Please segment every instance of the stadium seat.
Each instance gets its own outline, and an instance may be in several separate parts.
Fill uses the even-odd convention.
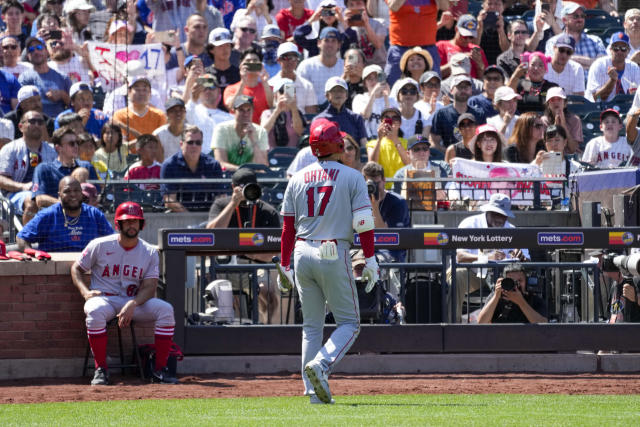
[[[579,95],[567,95],[567,107],[569,111],[581,117],[581,118],[592,112],[599,112],[601,109],[601,105],[590,101],[584,97]]]
[[[132,346],[132,359],[131,363],[125,363],[122,340],[122,334],[121,329],[118,323],[118,317],[116,317],[108,322],[107,323],[107,327],[116,325],[117,329],[120,363],[116,364],[112,363],[108,365],[110,369],[121,369],[121,373],[124,374],[125,368],[135,368],[137,369],[141,379],[145,380],[144,371],[135,333],[134,321],[130,321],[130,326]],[[93,367],[93,363],[89,366],[89,355],[91,354],[91,350],[88,340],[87,342],[82,373],[83,377],[87,375],[87,370]]]
[[[271,168],[278,169],[287,169],[295,157],[299,149],[295,147],[275,147],[269,151],[268,156],[268,161]]]
[[[585,20],[585,29],[593,30],[599,28],[603,30],[609,27],[614,26],[622,26],[622,22],[617,18],[612,16],[607,12],[601,9],[587,9],[585,12],[586,17]]]
[[[612,26],[605,29],[601,31],[593,31],[587,30],[587,33],[591,34],[596,35],[602,39],[603,43],[607,46],[612,35],[618,32],[623,32],[625,31],[624,27],[619,26],[615,25],[617,26]]]
[[[593,111],[581,117],[583,129],[587,129],[593,132],[599,132],[600,118],[600,111]]]
[[[633,103],[634,94],[618,94],[610,101],[604,104],[603,110],[612,108],[620,112],[620,114],[626,114],[630,109]]]

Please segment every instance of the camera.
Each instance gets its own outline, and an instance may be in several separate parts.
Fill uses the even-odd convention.
[[[620,269],[621,273],[626,277],[635,276],[640,276],[640,253],[637,253],[629,256],[623,255],[615,256],[613,260],[613,264]],[[603,270],[605,271],[603,266]]]
[[[335,14],[333,7],[323,7],[321,12],[321,16],[328,17],[330,16],[334,16]]]
[[[262,193],[261,187],[255,183],[248,183],[242,187],[242,193],[245,199],[249,202],[254,202],[261,197]]]
[[[615,265],[614,260],[616,257],[620,256],[619,254],[612,252],[608,253],[605,253],[602,258],[602,271],[605,272],[616,272],[620,271],[618,267]]]
[[[262,63],[260,62],[247,62],[245,63],[247,71],[252,72],[260,72],[262,69]]]
[[[379,197],[378,185],[374,181],[369,179],[366,183],[369,196],[373,195],[374,196],[377,201]]]
[[[508,277],[504,277],[502,280],[501,285],[502,289],[506,291],[511,291],[515,289],[517,285],[515,281],[512,279]]]

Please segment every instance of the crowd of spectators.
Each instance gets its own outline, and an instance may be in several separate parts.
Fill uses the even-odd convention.
[[[57,203],[60,179],[71,174],[81,182],[95,179],[94,189],[100,194],[101,180],[125,179],[224,178],[248,163],[272,170],[271,152],[286,149],[291,162],[288,175],[314,160],[305,141],[310,123],[321,118],[337,122],[345,136],[344,162],[359,169],[374,162],[383,170],[381,196],[393,193],[391,179],[403,180],[414,170],[434,171],[437,178],[451,177],[460,161],[529,166],[543,177],[557,153],[566,164],[561,176],[582,167],[609,168],[636,164],[640,102],[636,92],[640,79],[640,8],[618,12],[608,1],[596,4],[606,12],[610,28],[590,28],[590,2],[485,0],[481,3],[468,2],[387,0],[251,1],[242,9],[231,3],[220,10],[205,0],[178,3],[171,0],[106,1],[70,0],[60,3],[7,0],[2,4],[0,72],[0,147],[0,188],[26,225],[39,210]],[[216,197],[230,192],[219,184],[138,184],[136,188],[161,194],[161,206],[170,211],[208,210]],[[115,50],[115,76],[105,76],[94,53],[107,47]],[[160,48],[161,74],[149,74],[149,46]],[[437,199],[448,199],[446,191],[437,191]],[[480,198],[488,200],[492,189]]]

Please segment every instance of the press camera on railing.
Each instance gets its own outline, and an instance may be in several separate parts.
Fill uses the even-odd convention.
[[[636,276],[640,276],[640,253],[636,253],[629,256],[623,255],[618,255],[613,258],[613,264],[618,267],[620,271],[625,278],[630,277]]]
[[[210,282],[205,289],[204,297],[206,308],[204,313],[192,313],[188,320],[190,324],[199,325],[228,324],[233,323],[234,319],[233,298],[232,283],[228,280],[221,279]]]

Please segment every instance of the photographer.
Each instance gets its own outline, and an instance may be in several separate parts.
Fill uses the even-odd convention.
[[[528,293],[526,287],[527,279],[524,267],[519,263],[514,263],[505,267],[502,277],[497,280],[493,292],[489,295],[488,300],[478,316],[478,323],[547,323],[547,308],[543,299],[536,295]]]
[[[362,171],[366,181],[371,201],[375,227],[376,230],[393,227],[394,228],[409,228],[411,223],[407,201],[395,192],[385,190],[385,178],[383,166],[375,162],[367,162],[363,168]],[[387,252],[397,262],[404,262],[406,258],[406,250],[392,250]]]
[[[640,322],[640,301],[638,297],[638,287],[634,275],[625,268],[621,268],[621,263],[627,264],[630,261],[637,261],[637,257],[631,256],[632,257],[621,256],[614,253],[605,253],[601,251],[593,251],[590,256],[598,260],[598,266],[601,268],[603,275],[611,280],[610,291],[608,297],[609,303],[607,309],[609,316],[608,323]]]
[[[220,228],[280,228],[280,221],[279,214],[273,206],[261,200],[262,191],[254,171],[248,168],[241,167],[234,172],[231,179],[232,195],[218,198],[212,203],[209,212],[209,221],[205,227],[209,229]],[[276,318],[276,311],[279,306],[279,293],[277,289],[275,274],[267,281],[265,276],[266,270],[258,270],[259,292],[258,296],[260,317],[261,323],[272,323]],[[244,259],[239,259],[239,263],[249,263],[253,261],[260,263],[268,263],[277,252],[263,253],[243,254]],[[248,280],[242,280],[240,284],[243,288],[250,286]]]

